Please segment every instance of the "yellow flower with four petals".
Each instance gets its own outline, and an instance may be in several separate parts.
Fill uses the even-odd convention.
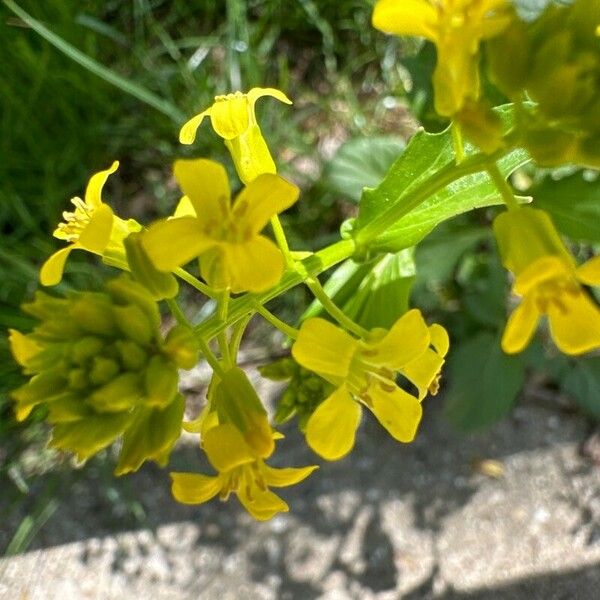
[[[227,174],[222,165],[208,159],[176,160],[174,174],[185,196],[176,212],[177,217],[157,222],[144,233],[142,242],[148,256],[159,270],[171,271],[199,256],[202,276],[213,289],[229,289],[235,293],[247,291],[256,292],[270,288],[278,282],[284,270],[284,262],[281,252],[273,242],[260,233],[272,217],[290,207],[298,198],[299,188],[274,174],[262,174],[245,187],[232,204]]]
[[[437,51],[437,62],[433,78],[436,111],[441,115],[451,117],[460,111],[467,101],[477,101],[480,94],[479,61],[478,55],[480,43],[500,33],[510,22],[512,13],[508,0],[379,0],[375,6],[372,21],[375,28],[389,34],[421,36],[435,43]]]
[[[422,414],[421,401],[428,392],[437,393],[439,374],[450,343],[444,328],[436,324],[428,327],[419,310],[413,309],[404,314],[388,331],[381,329],[371,330],[369,340],[359,340],[322,318],[310,318],[303,323],[292,349],[292,355],[299,364],[337,385],[337,389],[319,405],[308,421],[306,429],[306,442],[319,455],[329,460],[341,458],[352,449],[361,415],[361,404],[370,409],[385,429],[398,441],[409,442],[413,440]],[[418,389],[418,396],[406,392],[396,384],[397,373],[403,375]]]
[[[257,100],[264,96],[271,96],[286,104],[293,104],[282,91],[272,88],[253,88],[246,94],[238,91],[234,93],[215,97],[215,102],[211,107],[197,115],[184,124],[180,132],[180,143],[185,144],[192,144],[195,139],[197,130],[206,116],[210,117],[213,128],[217,134],[223,138],[227,147],[230,152],[240,179],[247,184],[263,173],[276,173],[276,167],[256,119],[254,106]]]
[[[501,342],[504,351],[511,354],[520,352],[527,346],[534,334],[539,321],[544,314],[548,317],[551,335],[557,346],[564,353],[574,355],[600,348],[600,308],[583,288],[581,284],[600,286],[600,255],[578,266],[566,248],[547,213],[541,210],[525,207],[501,213],[495,220],[493,226],[504,266],[516,276],[512,291],[523,299],[509,318]]]
[[[224,423],[210,428],[203,434],[202,445],[209,461],[218,473],[215,477],[202,474],[175,472],[171,473],[173,496],[180,502],[187,504],[201,504],[217,496],[225,501],[233,492],[247,511],[258,520],[268,520],[280,512],[287,512],[289,508],[285,501],[268,488],[273,487],[286,487],[300,482],[310,475],[318,466],[311,466],[296,468],[275,468],[268,465],[252,449],[246,442],[241,432],[231,423]]]
[[[116,216],[108,205],[102,202],[102,189],[109,176],[117,170],[119,162],[115,160],[109,169],[98,172],[91,177],[86,188],[84,199],[76,197],[71,200],[76,209],[72,212],[63,212],[64,222],[60,223],[53,234],[56,238],[69,242],[68,246],[57,251],[47,259],[40,271],[40,280],[43,285],[48,286],[56,285],[61,281],[66,261],[72,250],[79,249],[86,250],[104,257],[107,261],[124,268],[126,264],[123,241],[131,232],[140,230],[141,226],[134,220],[125,221]]]

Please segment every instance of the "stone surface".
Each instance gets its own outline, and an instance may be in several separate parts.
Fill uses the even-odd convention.
[[[253,522],[234,500],[197,507],[178,506],[170,497],[168,474],[148,466],[129,478],[115,481],[104,471],[89,466],[64,494],[60,506],[35,539],[28,553],[0,560],[0,600],[115,599],[119,598],[257,600],[285,599],[372,600],[447,598],[515,599],[600,599],[600,471],[590,458],[579,452],[591,429],[582,418],[530,403],[484,434],[461,437],[453,434],[438,413],[439,400],[430,400],[420,435],[412,445],[398,445],[371,419],[365,417],[354,453],[342,462],[321,464],[321,469],[299,486],[282,491],[292,510],[264,524]],[[302,465],[315,461],[292,426],[278,447],[277,464]],[[171,463],[177,470],[206,468],[188,437],[176,451]],[[111,496],[102,491],[107,486],[116,486]]]

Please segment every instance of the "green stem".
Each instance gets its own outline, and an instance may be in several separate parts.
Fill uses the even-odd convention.
[[[285,263],[288,268],[293,268],[294,264],[294,260],[291,254],[285,233],[278,215],[274,215],[271,219],[270,223],[274,234],[275,239],[284,257]]]
[[[198,337],[198,343],[203,356],[212,369],[214,373],[218,375],[222,379],[226,371],[221,365],[215,354],[213,353],[208,344],[204,339]]]
[[[494,162],[490,162],[487,167],[487,171],[497,188],[500,192],[508,210],[515,210],[519,209],[518,203],[510,186],[500,171],[496,163]]]
[[[211,288],[183,269],[178,267],[174,272],[174,274],[187,283],[203,294],[210,298],[216,298],[217,295]]]
[[[465,157],[464,146],[461,128],[459,123],[455,121],[452,121],[451,129],[453,145],[455,157],[456,164],[462,163]]]
[[[244,333],[247,326],[253,315],[252,312],[245,317],[241,319],[233,326],[233,330],[230,339],[229,347],[231,356],[233,361],[237,361],[237,357],[242,339]]]
[[[220,350],[223,361],[229,369],[232,365],[232,361],[230,353],[229,344],[227,337],[227,330],[223,329],[217,336]],[[229,290],[225,290],[220,295],[217,302],[217,315],[220,320],[225,323],[227,322],[228,308],[230,295],[229,294]]]
[[[190,326],[190,322],[189,321],[183,312],[181,308],[175,299],[166,299],[167,304],[173,316],[179,324],[183,325]]]
[[[368,331],[356,323],[351,319],[331,300],[316,277],[312,278],[308,278],[305,283],[326,311],[345,328],[360,337],[364,337],[368,336]]]
[[[292,339],[296,339],[298,335],[299,331],[283,321],[273,314],[265,307],[256,301],[254,305],[255,310],[267,321],[277,329]]]
[[[455,181],[467,175],[487,170],[488,163],[494,162],[510,151],[512,147],[508,146],[491,155],[477,154],[467,158],[458,165],[451,163],[442,168],[425,181],[405,194],[400,202],[396,201],[387,209],[360,230],[354,238],[359,250],[368,246],[370,242],[399,220],[434,194]]]
[[[309,276],[315,276],[325,271],[353,255],[355,251],[355,245],[353,240],[341,240],[308,257],[296,265],[302,267],[303,274],[299,270],[289,271],[285,273],[278,285],[267,291],[259,294],[248,294],[232,300],[230,303],[227,323],[223,323],[215,315],[195,327],[195,333],[199,339],[209,340],[215,337],[219,332],[245,318],[249,313],[256,313],[255,302],[263,304],[300,284]]]

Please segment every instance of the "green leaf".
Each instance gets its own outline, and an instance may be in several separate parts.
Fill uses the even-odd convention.
[[[414,250],[410,248],[395,254],[386,254],[380,259],[343,308],[345,313],[366,329],[371,329],[377,327],[390,328],[397,319],[408,310],[409,296],[415,277]]]
[[[562,385],[563,390],[574,398],[585,412],[600,420],[600,356],[594,356],[589,358],[579,359],[575,363],[564,379]]]
[[[358,202],[365,187],[373,187],[379,184],[392,164],[405,147],[405,143],[402,138],[395,136],[379,136],[367,138],[358,138],[352,139],[342,145],[329,165],[324,175],[325,184],[334,192],[344,197]]]
[[[582,172],[578,172],[557,180],[549,176],[531,190],[535,207],[543,209],[549,213],[558,229],[573,240],[592,242],[600,242],[600,182],[597,177],[592,180],[585,180]]]
[[[491,425],[506,415],[511,408],[524,381],[524,363],[521,356],[509,356],[503,353],[497,336],[489,332],[483,332],[461,343],[449,356],[447,372],[450,383],[446,398],[445,412],[450,421],[457,429],[467,432]]]
[[[490,236],[489,228],[474,225],[470,223],[465,224],[454,221],[450,221],[441,224],[421,243],[417,247],[415,253],[415,260],[417,267],[417,281],[429,284],[439,284],[450,279],[461,257],[469,250]]]
[[[485,327],[496,329],[503,327],[506,321],[506,310],[507,282],[506,273],[496,254],[483,254],[467,257],[468,261],[473,263],[469,273],[459,274],[466,277],[466,281],[458,281],[463,284],[462,301],[462,312],[480,327]]]
[[[123,444],[115,471],[115,475],[121,475],[131,472],[137,471],[146,460],[154,460],[161,466],[165,466],[173,446],[179,437],[185,405],[184,398],[179,394],[172,403],[162,410],[158,409],[139,408],[131,425],[126,430],[123,437]]]
[[[354,235],[358,234],[377,218],[393,207],[397,209],[415,198],[410,196],[415,193],[433,177],[445,168],[447,177],[452,174],[454,157],[451,133],[449,129],[439,134],[430,134],[422,130],[414,136],[399,159],[395,162],[380,185],[373,189],[366,189],[360,201],[358,217],[354,225]],[[465,175],[433,193],[425,200],[394,223],[390,223],[386,230],[369,243],[369,247],[382,251],[397,251],[415,245],[443,221],[473,209],[502,203],[502,199],[497,189],[487,174],[481,171]],[[501,172],[506,176],[529,161],[527,153],[520,148],[510,152],[497,162]],[[512,107],[508,105],[497,109],[506,129],[510,129],[512,117]],[[471,144],[466,144],[466,155],[473,157],[477,152]],[[465,163],[454,167],[459,172],[463,167]]]

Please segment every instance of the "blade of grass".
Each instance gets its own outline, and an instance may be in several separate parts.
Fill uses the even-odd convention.
[[[13,0],[2,0],[6,7],[10,10],[48,42],[71,59],[117,88],[154,108],[169,117],[177,123],[183,122],[186,117],[176,106],[156,95],[142,86],[127,80],[94,60],[61,38],[18,6]]]
[[[37,509],[33,515],[27,515],[22,521],[6,550],[5,555],[10,556],[26,551],[37,534],[58,508],[60,502],[55,498],[51,498]]]

